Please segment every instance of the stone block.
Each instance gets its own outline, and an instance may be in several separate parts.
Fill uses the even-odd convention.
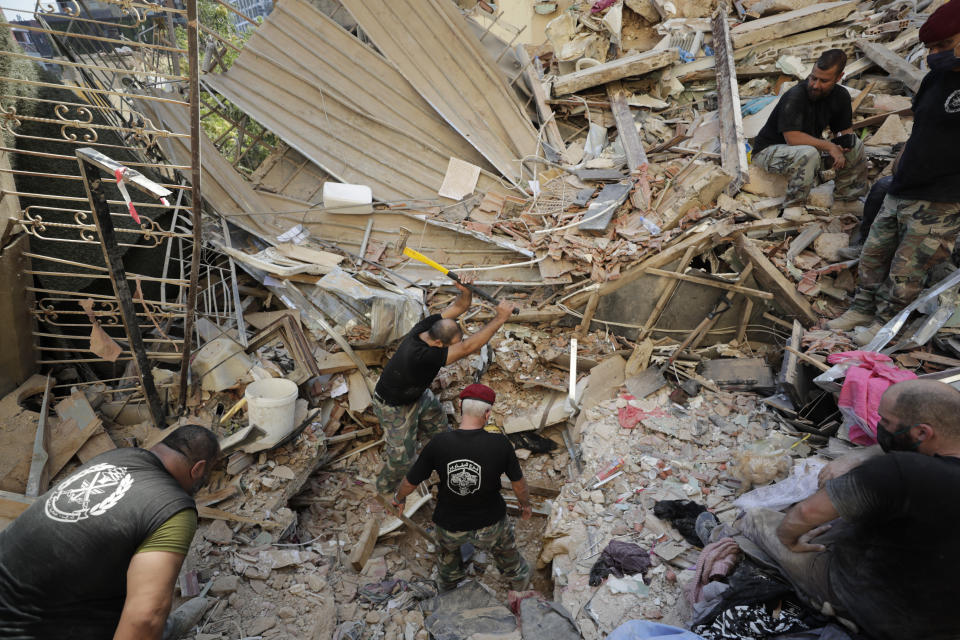
[[[787,184],[787,179],[782,175],[771,173],[755,165],[749,166],[749,181],[741,188],[746,192],[765,197],[777,197],[785,195]]]

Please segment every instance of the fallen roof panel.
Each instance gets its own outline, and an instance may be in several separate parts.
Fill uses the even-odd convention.
[[[289,24],[290,13],[280,12],[272,16],[254,33],[229,71],[223,74],[206,76],[203,81],[340,181],[369,185],[377,199],[386,201],[435,197],[442,183],[450,157],[458,150],[437,147],[437,138],[451,142],[447,127],[432,116],[411,116],[416,109],[389,108],[372,104],[377,98],[345,97],[348,91],[331,87],[313,70],[327,68],[319,55],[326,47],[303,45]],[[478,189],[484,191],[499,185],[499,181],[487,172],[481,172]],[[370,77],[357,72],[355,82],[370,84]],[[331,27],[321,20],[310,24]],[[381,87],[384,100],[389,89]]]
[[[455,5],[448,0],[395,0],[389,3],[378,0],[342,0],[344,4],[374,43],[426,100],[504,175],[515,183],[520,181],[520,160],[538,151],[537,133],[500,71]]]

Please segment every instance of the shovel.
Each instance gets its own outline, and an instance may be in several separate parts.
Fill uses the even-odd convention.
[[[732,293],[727,291],[718,301],[714,307],[684,340],[667,361],[661,367],[649,367],[641,373],[626,380],[625,384],[629,392],[637,399],[643,399],[667,385],[668,381],[663,374],[673,365],[676,359],[693,343],[706,334],[717,317],[730,308]]]

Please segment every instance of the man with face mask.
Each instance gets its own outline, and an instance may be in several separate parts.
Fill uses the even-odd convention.
[[[852,621],[873,640],[945,640],[960,637],[960,610],[955,606],[952,586],[960,572],[960,550],[955,539],[960,521],[960,433],[960,391],[939,381],[917,379],[896,383],[884,393],[879,408],[878,438],[883,454],[861,456],[852,463],[833,468],[821,489],[783,514],[766,509],[751,510],[738,527],[746,542],[743,550],[775,565],[812,606]]]
[[[860,256],[858,288],[851,309],[826,325],[831,329],[846,331],[859,327],[866,327],[853,335],[859,345],[867,345],[880,328],[918,295],[930,270],[936,265],[949,259],[960,227],[960,126],[960,15],[960,0],[952,0],[932,13],[921,27],[918,37],[928,48],[927,64],[930,68],[913,100],[914,126],[895,171],[888,193],[866,239]]]
[[[81,640],[159,640],[172,602],[174,585],[198,524],[194,494],[204,485],[220,451],[217,437],[205,427],[185,424],[149,450],[138,448],[120,448],[98,455],[40,497],[0,534],[0,637],[21,640],[69,639]]]
[[[767,121],[754,140],[752,163],[768,171],[784,175],[788,178],[785,206],[805,203],[821,165],[821,154],[827,154],[832,158],[833,168],[837,171],[834,194],[838,203],[836,209],[848,209],[857,207],[857,199],[866,193],[867,185],[865,159],[861,143],[852,131],[852,108],[850,95],[846,89],[838,84],[843,74],[847,57],[841,49],[832,49],[821,54],[807,79],[787,91],[780,99]],[[843,143],[839,144],[821,137],[827,127]]]

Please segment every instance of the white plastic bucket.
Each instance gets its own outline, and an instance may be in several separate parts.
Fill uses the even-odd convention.
[[[247,386],[244,394],[247,401],[249,424],[263,430],[268,436],[281,437],[290,432],[294,428],[295,409],[298,392],[298,387],[293,381],[280,378],[268,378],[256,381]]]
[[[370,186],[340,183],[329,181],[324,183],[322,192],[323,206],[329,213],[354,214],[367,214],[372,213],[372,190]]]

